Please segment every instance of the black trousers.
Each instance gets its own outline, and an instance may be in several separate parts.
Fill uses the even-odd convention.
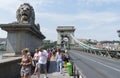
[[[50,61],[47,61],[47,73],[49,71],[50,63]]]

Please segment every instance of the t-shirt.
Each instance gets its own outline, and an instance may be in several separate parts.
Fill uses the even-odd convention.
[[[35,53],[33,59],[34,60],[38,60],[38,56],[39,57],[38,53]]]
[[[56,55],[57,61],[62,61],[62,54],[58,54],[58,52]]]
[[[48,54],[46,50],[43,50],[43,52],[40,52],[40,50],[38,56],[39,54],[39,58],[38,63],[42,64],[46,64],[47,60],[47,58]]]

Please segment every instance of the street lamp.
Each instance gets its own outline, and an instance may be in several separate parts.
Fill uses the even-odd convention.
[[[118,32],[118,36],[120,37],[120,30],[116,31]]]

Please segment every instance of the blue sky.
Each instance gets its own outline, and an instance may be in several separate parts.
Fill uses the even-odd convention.
[[[94,39],[99,41],[104,40],[120,40],[120,39],[118,36],[117,30],[120,30],[120,0],[6,0],[0,0],[0,15],[1,19],[0,20],[0,24],[5,24],[10,23],[14,21],[16,21],[16,11],[20,5],[20,4],[27,3],[28,3],[33,6],[35,13],[35,22],[40,24],[40,28],[41,32],[45,35],[47,40],[49,39],[54,41],[57,40],[57,34],[56,30],[57,26],[73,26],[76,28],[75,33],[75,37],[77,38],[81,38]],[[7,37],[7,33],[4,31],[0,29],[0,38],[5,38]]]

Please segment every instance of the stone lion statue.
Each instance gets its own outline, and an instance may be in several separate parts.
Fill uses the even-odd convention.
[[[24,24],[34,24],[35,22],[35,15],[33,7],[27,3],[24,3],[23,5],[22,3],[16,12],[17,23]]]

